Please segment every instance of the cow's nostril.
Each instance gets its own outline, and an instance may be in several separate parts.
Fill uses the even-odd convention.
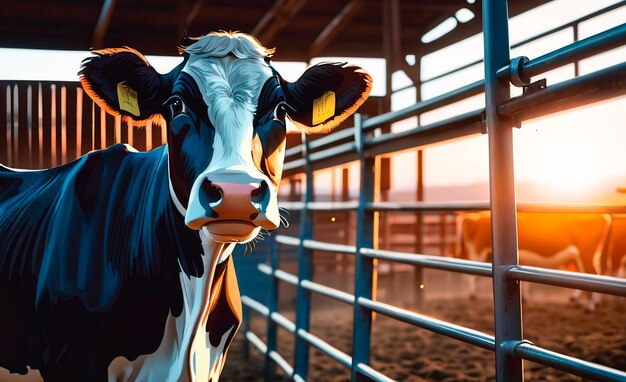
[[[205,179],[202,184],[202,188],[204,192],[209,203],[214,203],[219,202],[222,198],[222,194],[221,189],[213,184],[210,180],[206,179]]]
[[[269,189],[268,185],[266,181],[261,181],[260,186],[252,191],[251,194],[251,198],[253,203],[256,204],[261,204],[261,205],[265,202],[267,197],[269,194]]]

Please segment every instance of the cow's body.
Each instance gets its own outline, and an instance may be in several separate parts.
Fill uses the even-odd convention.
[[[151,366],[154,380],[188,380],[187,367],[192,350],[199,318],[208,312],[206,288],[213,288],[221,299],[228,299],[228,288],[222,287],[226,278],[236,290],[236,281],[230,259],[215,269],[220,283],[211,284],[211,253],[205,256],[199,233],[188,229],[169,196],[166,146],[147,153],[132,152],[121,144],[105,150],[91,153],[67,165],[44,171],[20,172],[4,169],[0,171],[0,234],[0,328],[0,364],[12,372],[25,373],[27,367],[40,370],[44,378],[64,380],[107,380],[107,367],[112,375],[129,373],[131,364],[123,361],[154,353],[171,336],[174,329],[188,331],[178,336],[182,341],[171,341],[168,356],[159,360],[168,373]],[[225,331],[210,338],[213,348],[224,350],[239,323],[239,312],[236,307],[229,311],[222,309],[219,313],[220,325],[225,325]],[[211,361],[215,362],[220,354],[215,353]],[[19,256],[26,253],[34,256]]]
[[[101,381],[218,381],[228,349],[240,323],[241,305],[231,254],[235,244],[253,241],[262,229],[273,230],[280,224],[277,200],[285,149],[285,117],[307,132],[325,132],[334,129],[363,103],[371,90],[371,77],[358,67],[327,63],[310,67],[295,84],[283,80],[269,62],[273,50],[264,48],[255,38],[241,33],[221,32],[183,41],[184,61],[167,75],[158,74],[140,53],[129,48],[103,49],[84,61],[80,76],[84,90],[102,108],[138,126],[156,120],[167,123],[167,145],[143,154],[121,144],[91,153],[58,168],[38,171],[17,171],[0,166],[0,367],[21,374],[37,368],[46,382]]]
[[[550,214],[518,213],[518,241],[520,264],[525,265],[557,269],[566,268],[582,272],[595,274],[600,273],[598,266],[601,254],[605,245],[610,226],[610,219],[609,215],[579,214]],[[492,252],[491,231],[491,220],[489,212],[464,214],[460,216],[460,233],[458,257],[478,261],[486,262],[491,261]],[[470,278],[470,293],[475,294],[475,278]],[[590,301],[590,309],[595,304]]]

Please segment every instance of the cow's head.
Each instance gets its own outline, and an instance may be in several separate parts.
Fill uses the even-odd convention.
[[[302,130],[308,133],[328,132],[337,126],[357,109],[368,96],[371,88],[371,77],[359,67],[333,63],[325,63],[311,67],[294,83],[285,82],[270,64],[269,58],[274,51],[265,48],[253,37],[240,33],[221,32],[190,40],[181,48],[185,58],[183,63],[166,75],[158,74],[140,53],[129,48],[108,49],[95,51],[95,56],[84,61],[80,76],[84,89],[99,105],[139,126],[152,119],[164,119],[168,127],[168,143],[170,190],[174,201],[189,227],[198,230],[205,228],[217,242],[246,242],[253,239],[262,227],[271,230],[278,227],[280,219],[277,203],[277,192],[281,179],[286,137],[285,117],[289,118]]]

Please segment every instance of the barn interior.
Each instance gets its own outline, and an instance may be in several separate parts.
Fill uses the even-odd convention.
[[[433,77],[422,73],[422,58],[483,32],[483,0],[236,0],[221,2],[202,0],[167,1],[163,0],[25,0],[6,2],[0,12],[0,48],[84,51],[128,45],[147,55],[176,56],[182,35],[198,36],[214,30],[239,31],[255,35],[264,46],[278,48],[272,60],[310,63],[317,58],[376,58],[384,61],[384,89],[364,103],[359,113],[371,117],[399,110],[392,105],[394,95],[410,106],[434,97],[422,95],[423,84],[482,64],[482,58],[458,65]],[[91,150],[125,141],[144,151],[165,144],[164,126],[135,131],[84,98],[77,82],[0,80],[0,121],[6,121],[7,134],[0,134],[0,163],[23,168],[44,168],[68,162]],[[487,331],[494,323],[485,317],[493,315],[491,280],[479,279],[478,300],[469,300],[468,284],[463,275],[381,260],[377,268],[378,297],[381,301]],[[495,380],[488,370],[493,355],[486,351],[468,362],[464,357],[475,349],[442,344],[453,356],[437,350],[438,339],[404,327],[400,329],[381,317],[372,340],[386,345],[373,353],[375,367],[398,380]],[[529,305],[527,325],[535,339],[549,338],[550,345],[571,355],[593,357],[597,361],[625,371],[624,348],[614,340],[603,342],[594,334],[584,338],[586,348],[576,344],[575,336],[607,327],[623,339],[626,334],[617,322],[626,318],[626,309],[609,296],[602,308],[602,319],[582,315],[585,307],[569,306],[551,311],[545,304],[561,307],[571,290],[538,285],[532,296],[541,296],[543,304]],[[422,212],[396,210],[379,213],[378,247],[392,251],[454,257],[459,252],[459,212],[452,209]],[[242,294],[266,304],[274,281],[258,269],[270,263],[271,239],[257,243],[252,253],[241,246],[235,259]],[[317,295],[312,300],[312,326],[318,336],[338,343],[337,347],[349,354],[352,344],[350,333],[352,308]],[[379,202],[427,201],[423,174],[427,164],[420,147],[406,149],[414,152],[409,168],[414,174],[411,191],[401,195],[394,191],[390,156],[381,156],[379,164]],[[321,210],[314,213],[311,239],[343,245],[356,245],[357,210]],[[344,158],[329,157],[318,168],[338,167],[319,178],[331,183],[316,191],[315,200],[322,202],[356,203],[359,197],[353,193],[355,168]],[[314,251],[313,281],[347,291],[354,290],[354,258],[342,254]],[[291,207],[303,200],[307,180],[304,174],[303,136],[296,132],[287,137],[287,161],[280,200]],[[222,381],[262,380],[265,358],[252,350],[240,334],[227,364]],[[312,354],[311,380],[330,381],[349,380],[349,372],[329,360],[321,351]],[[555,34],[597,16],[626,8],[626,1],[616,1],[597,11],[528,38],[533,41]],[[309,143],[319,140],[316,151],[339,149],[353,140],[354,117],[338,128],[347,132],[327,147],[323,136],[308,136]],[[280,312],[294,321],[296,316],[296,288],[283,286],[277,302]],[[508,11],[511,18],[551,2],[544,0],[508,0]],[[282,249],[279,265],[285,272],[298,273],[299,247]],[[530,362],[527,372],[531,379],[568,380],[564,373],[553,373]],[[293,336],[281,329],[278,347],[292,365]],[[294,209],[289,217],[291,225],[278,231],[281,235],[300,236],[300,210]],[[248,325],[266,337],[269,326],[249,308],[246,313],[256,318]],[[449,372],[440,363],[458,357],[457,369],[470,368],[470,372]],[[487,190],[463,189],[472,203],[485,198]],[[393,348],[398,341],[413,342],[391,353],[402,360],[390,360],[383,348]],[[603,93],[605,99],[624,94],[624,84]],[[561,330],[544,324],[548,319],[563,320],[568,328]],[[419,345],[433,352],[429,360],[419,363]],[[14,134],[17,125],[34,127],[30,142],[26,133]],[[274,381],[291,380],[278,368],[274,369]],[[376,135],[385,135],[393,131],[391,123],[377,129]],[[393,86],[399,72],[407,81],[401,86]],[[444,195],[451,191],[443,187],[428,192]],[[329,330],[328,319],[338,322],[338,330]],[[477,135],[482,127],[472,121],[471,129]],[[413,127],[423,122],[418,118],[406,122]],[[386,338],[386,332],[396,332],[395,341]],[[483,97],[480,89],[466,95]],[[558,344],[555,337],[565,337],[565,345]],[[586,323],[573,331],[576,320]],[[620,205],[616,213],[626,212]],[[458,85],[467,85],[461,78]]]

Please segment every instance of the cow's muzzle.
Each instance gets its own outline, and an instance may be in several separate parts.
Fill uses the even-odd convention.
[[[205,226],[216,241],[225,242],[245,242],[254,238],[258,233],[261,227],[271,230],[277,228],[278,224],[270,218],[273,214],[268,211],[273,203],[270,203],[272,198],[270,187],[266,179],[254,177],[246,172],[230,170],[208,173],[198,179],[199,187],[194,187],[195,195],[190,196],[190,201],[185,220],[186,224],[191,228],[198,230]]]

